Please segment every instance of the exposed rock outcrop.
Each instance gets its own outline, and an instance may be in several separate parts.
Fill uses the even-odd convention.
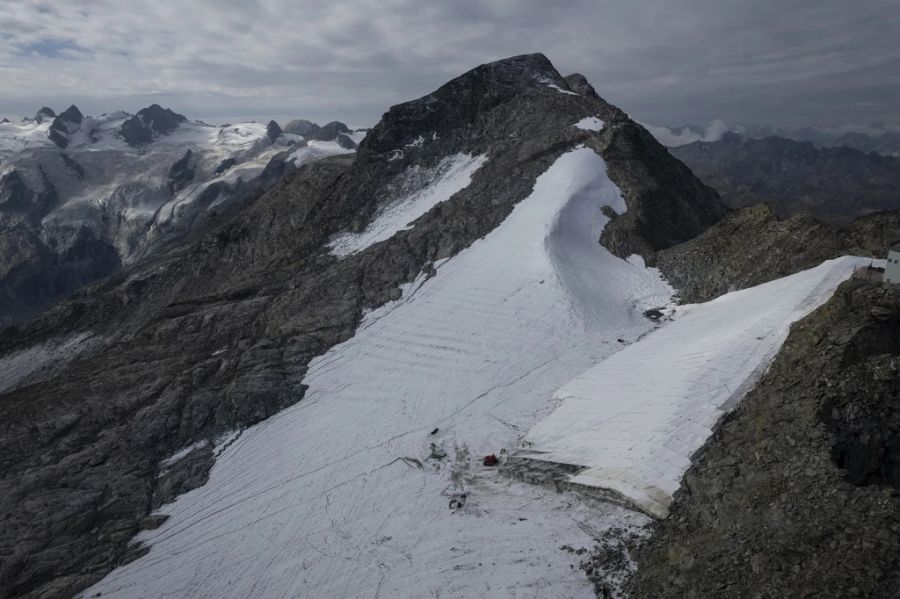
[[[73,105],[55,117],[50,127],[48,135],[51,140],[60,148],[65,149],[69,144],[70,140],[70,136],[78,130],[84,118],[82,114],[76,106]]]
[[[302,119],[297,119],[288,122],[283,129],[285,133],[300,135],[306,137],[308,137],[314,134],[322,128],[320,126],[310,121]]]
[[[215,169],[215,174],[220,174],[228,170],[234,166],[237,162],[235,158],[229,157],[218,164]]]
[[[122,124],[120,130],[120,135],[130,146],[140,146],[149,143],[156,137],[170,133],[176,129],[179,125],[187,120],[184,116],[176,113],[169,109],[164,109],[156,103],[141,110]]]
[[[357,147],[356,143],[347,135],[342,133],[337,135],[335,139],[339,146],[346,149],[354,149]]]
[[[176,193],[193,181],[196,169],[196,162],[192,151],[188,149],[184,156],[175,162],[170,169],[167,181],[167,186],[170,194]]]
[[[35,115],[34,120],[38,123],[42,123],[46,120],[54,119],[56,116],[55,112],[51,108],[45,107],[40,108]]]
[[[654,260],[669,281],[678,291],[683,302],[690,303],[707,301],[725,293],[770,281],[817,265],[825,260],[848,254],[879,257],[884,256],[893,231],[900,230],[900,212],[877,213],[860,219],[844,230],[821,223],[810,215],[800,214],[781,220],[768,205],[760,204],[735,211],[697,237],[685,243],[660,251]]]
[[[314,131],[309,132],[309,138],[324,141],[329,141],[335,139],[341,134],[350,133],[350,129],[344,123],[337,121],[332,121]]]
[[[593,86],[589,82],[584,75],[578,73],[574,73],[564,78],[568,86],[573,92],[590,97],[599,98]]]
[[[670,247],[693,238],[721,219],[728,211],[715,192],[695,178],[688,168],[676,160],[669,160],[670,155],[647,131],[627,118],[621,125],[609,127],[606,131],[610,138],[603,155],[608,165],[610,177],[622,191],[629,209],[622,215],[610,214],[612,220],[604,229],[601,240],[608,249],[622,258],[635,253],[651,258],[652,251]]]
[[[278,123],[271,119],[267,125],[267,136],[269,140],[273,143],[281,136],[282,130]]]

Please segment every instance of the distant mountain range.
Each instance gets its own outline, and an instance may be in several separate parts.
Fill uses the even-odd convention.
[[[865,126],[849,125],[827,128],[808,127],[797,129],[785,129],[762,124],[739,124],[730,126],[719,120],[714,120],[709,126],[703,127],[691,124],[673,127],[646,125],[659,141],[668,147],[677,147],[698,141],[717,141],[728,132],[736,133],[746,138],[761,139],[774,136],[792,140],[810,142],[819,147],[847,147],[866,152],[874,152],[887,156],[900,156],[900,126],[895,125],[877,124]]]
[[[255,197],[304,163],[330,155],[353,151],[366,132],[352,131],[340,121],[321,126],[307,121],[292,121],[283,128],[273,120],[267,124],[251,122],[217,126],[199,122],[155,104],[133,114],[117,111],[92,118],[73,106],[58,114],[44,106],[31,118],[0,123],[0,326],[17,322],[83,286],[187,236],[240,200]]]
[[[717,141],[699,141],[671,148],[670,152],[681,160],[705,182],[716,189],[731,208],[738,208],[762,202],[768,203],[779,216],[787,217],[797,213],[809,213],[824,221],[839,225],[849,224],[854,218],[879,211],[900,208],[900,158],[887,156],[846,147],[819,147],[809,141],[797,141],[775,136],[758,139],[728,132]]]

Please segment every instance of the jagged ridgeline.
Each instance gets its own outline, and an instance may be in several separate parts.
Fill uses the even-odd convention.
[[[410,283],[495,230],[560,157],[582,147],[600,157],[626,208],[608,212],[601,242],[616,256],[640,254],[651,262],[655,252],[695,237],[728,212],[716,196],[621,110],[602,100],[582,76],[562,77],[542,54],[519,56],[475,68],[420,99],[392,107],[351,154],[317,158],[282,176],[264,193],[252,195],[191,226],[191,234],[173,236],[155,252],[144,252],[98,283],[78,291],[31,320],[4,331],[0,345],[5,366],[0,408],[0,495],[4,496],[5,518],[0,529],[0,587],[9,596],[67,596],[101,579],[113,568],[147,551],[130,543],[140,528],[160,524],[149,511],[204,483],[215,456],[211,439],[264,419],[304,398],[309,361],[354,335],[364,313],[397,298]],[[176,135],[185,125],[174,113],[154,108],[126,120],[133,141]],[[168,159],[161,193],[177,194],[196,171],[220,167],[183,152]],[[318,128],[302,121],[286,125],[282,134],[339,138],[349,133],[341,123]],[[165,459],[187,446],[188,457],[168,465]],[[79,163],[87,173],[99,166]]]

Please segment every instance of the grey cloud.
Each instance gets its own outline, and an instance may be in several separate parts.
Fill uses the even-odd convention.
[[[853,122],[900,121],[900,11],[895,0],[740,1],[732,0],[560,0],[442,0],[364,0],[334,1],[247,0],[224,3],[213,0],[155,0],[139,7],[126,0],[72,0],[58,3],[11,0],[0,17],[0,77],[15,84],[0,87],[0,114],[30,114],[41,104],[63,107],[74,101],[91,114],[119,108],[135,110],[153,97],[190,116],[212,118],[229,115],[299,116],[321,120],[337,118],[361,125],[372,124],[389,105],[422,95],[457,74],[480,63],[524,52],[544,51],[562,72],[584,72],[602,95],[642,121],[661,123],[707,122],[717,116],[729,122],[758,121],[784,126],[831,125]],[[53,43],[79,49],[55,56]]]

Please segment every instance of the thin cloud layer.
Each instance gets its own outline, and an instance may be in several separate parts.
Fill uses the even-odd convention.
[[[657,126],[646,123],[641,123],[659,142],[668,147],[676,147],[699,141],[711,142],[720,140],[729,129],[725,122],[720,119],[714,119],[704,130],[696,130],[685,127],[677,130],[662,126]]]
[[[6,0],[0,22],[0,114],[27,115],[43,104],[61,109],[74,102],[91,114],[119,108],[134,110],[155,101],[194,117],[269,116],[345,120],[358,125],[372,124],[389,105],[422,95],[459,73],[481,63],[520,53],[544,51],[562,72],[584,72],[602,95],[641,120],[660,123],[705,122],[713,114],[731,122],[761,121],[784,126],[833,125],[851,122],[900,121],[900,44],[900,11],[895,0],[868,0],[850,5],[843,0],[737,2],[716,0],[641,0],[627,4],[613,0],[568,0],[550,3],[534,0],[450,0],[424,3],[416,0],[289,1],[285,0],[180,1],[162,0],[137,5],[125,0]]]

